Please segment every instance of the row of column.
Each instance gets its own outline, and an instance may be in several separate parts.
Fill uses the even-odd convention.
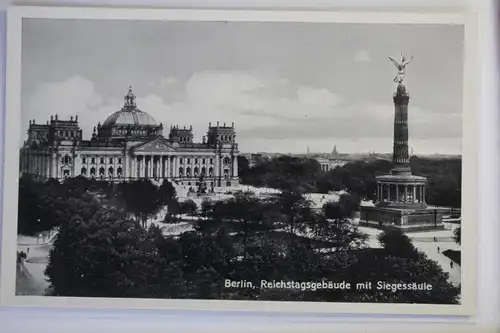
[[[180,174],[180,160],[184,156],[145,155],[131,157],[129,164],[129,158],[124,157],[124,167],[121,175],[130,178],[174,178],[185,177],[186,168],[183,175]],[[20,172],[47,178],[62,178],[63,176],[59,159],[56,153],[42,152],[35,152],[28,150],[21,150],[20,155]],[[213,176],[220,177],[225,175],[224,168],[221,158],[215,157],[215,164],[213,170]],[[231,160],[231,165],[228,166],[228,176],[234,177],[238,177],[238,167],[237,158],[235,155]],[[80,174],[85,167],[85,172],[88,176],[91,168],[86,165],[81,165],[76,172]],[[75,165],[79,167],[73,158],[71,165],[71,177],[73,174]],[[105,171],[107,174],[108,170],[106,163]],[[99,169],[95,169],[96,173],[99,173]],[[207,174],[210,169],[206,168]],[[99,174],[94,176],[100,176]]]
[[[381,184],[377,184],[377,195],[378,201],[391,201],[413,203],[425,203],[426,194],[426,190],[425,185],[392,184],[383,183]],[[395,192],[395,196],[393,195]]]
[[[188,168],[180,165],[180,159],[186,157],[181,156],[145,155],[139,155],[132,158],[130,168],[129,176],[133,178],[173,178],[186,177],[186,170]],[[213,171],[213,177],[219,177],[223,175],[221,159],[216,156]],[[232,160],[232,169],[230,165],[230,176],[234,177],[238,177],[238,170],[237,157],[235,156]],[[191,173],[191,177],[194,177],[194,173]],[[209,169],[205,166],[207,173]],[[183,172],[181,173],[181,167]]]
[[[165,158],[162,156],[138,156],[133,158],[131,162],[131,169],[129,174],[133,178],[159,178],[176,177],[175,169],[178,162],[178,158],[171,158],[169,157]]]

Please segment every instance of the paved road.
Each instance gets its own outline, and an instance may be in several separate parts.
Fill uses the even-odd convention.
[[[27,253],[27,258],[23,264],[17,265],[16,290],[16,294],[21,295],[44,295],[46,290],[50,286],[44,273],[47,263],[52,244],[48,242],[43,243],[36,237],[19,236],[17,250]],[[53,237],[49,240],[52,241]]]
[[[407,234],[412,240],[415,247],[426,254],[428,258],[437,262],[445,272],[449,273],[450,277],[449,281],[455,285],[459,285],[461,280],[461,267],[457,263],[453,263],[453,267],[450,266],[450,259],[441,253],[447,249],[456,250],[460,250],[460,246],[453,241],[452,235],[452,231],[448,230],[438,230],[440,231],[435,231]],[[367,246],[371,248],[379,248],[381,247],[378,241],[377,237],[382,231],[372,228],[360,227],[360,230],[368,235]],[[433,241],[436,236],[437,242]],[[440,250],[438,253],[438,246]]]

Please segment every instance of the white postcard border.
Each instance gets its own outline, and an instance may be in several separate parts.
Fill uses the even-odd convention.
[[[477,238],[478,205],[477,174],[478,133],[477,129],[480,88],[477,84],[480,60],[477,50],[477,19],[475,14],[455,12],[449,13],[421,11],[417,12],[383,12],[305,11],[157,9],[49,7],[13,7],[8,11],[7,32],[7,55],[6,102],[3,176],[2,245],[0,273],[0,303],[7,306],[80,307],[127,309],[157,309],[258,311],[347,314],[401,314],[424,315],[451,315],[474,316],[476,312]],[[462,226],[462,292],[460,305],[400,304],[374,303],[339,303],[252,301],[150,299],[53,297],[41,296],[15,296],[16,274],[15,270],[17,233],[18,171],[20,139],[22,22],[23,18],[72,19],[143,20],[212,21],[293,22],[371,23],[376,24],[398,23],[403,24],[450,24],[465,25],[464,104],[463,110],[462,179],[462,219],[466,222]]]

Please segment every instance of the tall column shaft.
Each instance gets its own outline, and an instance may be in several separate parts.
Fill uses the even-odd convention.
[[[400,174],[404,174],[411,173],[409,161],[408,136],[408,110],[409,96],[404,85],[403,84],[399,84],[396,92],[393,98],[395,109],[394,123],[393,154],[393,173]]]

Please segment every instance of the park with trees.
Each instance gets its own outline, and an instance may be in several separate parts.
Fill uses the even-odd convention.
[[[460,288],[452,285],[441,267],[415,248],[407,236],[394,230],[385,230],[379,238],[381,248],[374,249],[366,246],[367,236],[350,221],[363,199],[371,197],[374,177],[391,166],[384,161],[351,163],[327,173],[321,171],[313,160],[280,157],[250,167],[242,162],[242,184],[282,189],[280,194],[258,197],[249,192],[237,192],[225,200],[215,201],[207,197],[199,206],[192,200],[178,200],[174,185],[166,180],[159,187],[146,179],[116,184],[77,177],[60,182],[53,180],[38,182],[26,176],[19,179],[19,212],[18,233],[28,235],[56,228],[57,232],[45,272],[50,284],[47,294],[53,296],[248,300],[421,303],[438,304],[455,304],[459,302]],[[255,286],[260,286],[261,281],[348,281],[352,284],[381,281],[389,283],[427,283],[433,285],[431,291],[334,289],[318,290],[242,288],[225,288],[224,280],[251,282]],[[315,191],[325,193],[339,189],[348,190],[335,202],[327,203],[319,210],[302,194]],[[185,215],[200,217],[193,229],[176,235],[165,233],[162,225],[179,223]],[[436,192],[429,191],[437,204],[445,197],[439,192],[457,185],[452,175],[436,175]],[[451,162],[437,170],[434,164],[413,159],[422,172],[449,172],[457,166]],[[162,224],[147,222],[164,209],[166,214]],[[449,201],[454,205],[461,205],[456,201]]]
[[[242,183],[259,187],[265,187],[306,192],[329,193],[327,192],[344,190],[363,199],[372,200],[376,199],[376,176],[388,174],[392,168],[392,162],[386,159],[354,160],[342,166],[337,167],[327,172],[322,172],[320,165],[315,159],[283,155],[278,157],[268,159],[262,158],[254,166],[249,166],[248,160],[243,156],[239,156],[239,173]],[[459,208],[461,207],[461,186],[462,162],[460,157],[450,157],[446,158],[434,157],[425,157],[411,156],[410,161],[413,175],[427,177],[428,185],[426,202],[431,205]]]

